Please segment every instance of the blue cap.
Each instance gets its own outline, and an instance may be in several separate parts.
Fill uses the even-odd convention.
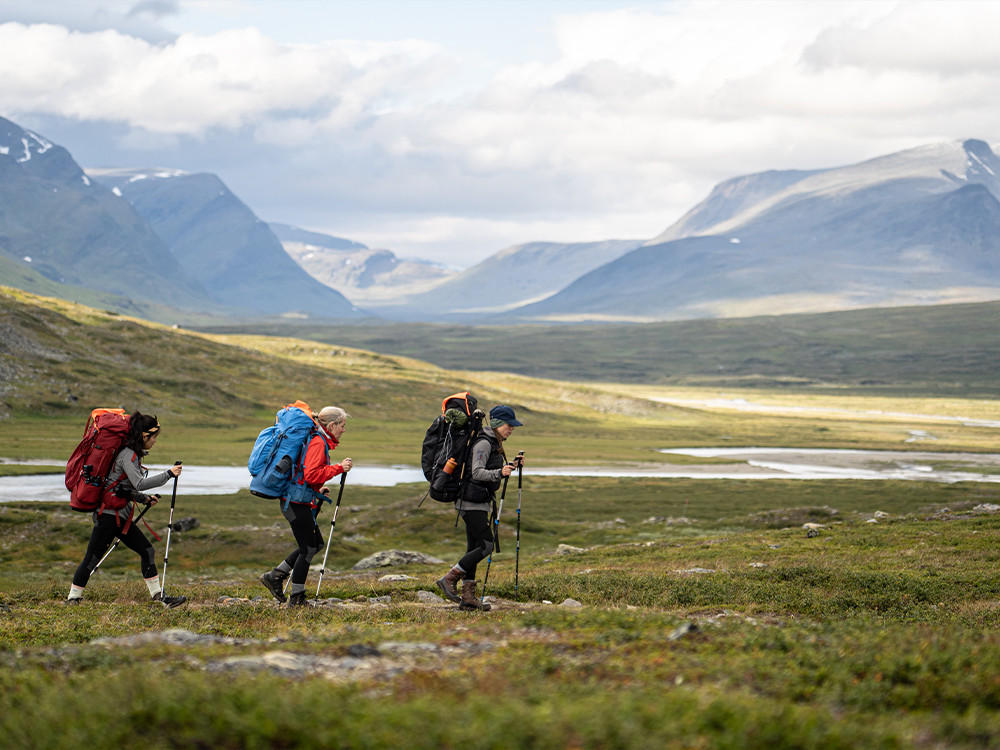
[[[497,405],[491,409],[489,415],[491,420],[495,419],[500,420],[514,427],[521,426],[523,423],[517,420],[514,411],[511,407],[504,405]]]

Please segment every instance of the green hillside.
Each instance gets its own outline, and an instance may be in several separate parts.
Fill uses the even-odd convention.
[[[685,416],[687,411],[620,394],[502,374],[449,372],[419,361],[294,339],[207,335],[148,322],[8,288],[0,292],[0,366],[4,374],[0,403],[0,456],[51,458],[69,454],[92,407],[117,406],[158,414],[169,435],[198,452],[199,459],[238,464],[246,460],[250,445],[261,427],[271,422],[277,408],[299,398],[318,408],[330,402],[344,407],[354,418],[350,441],[355,458],[378,464],[416,463],[424,430],[439,411],[442,398],[459,390],[471,389],[487,407],[501,401],[513,405],[523,420],[534,424],[533,441],[561,441],[550,451],[554,461],[589,462],[627,433],[633,438],[617,450],[622,459],[658,459],[654,449],[665,437],[659,415]],[[608,436],[600,435],[596,424],[607,421]]]
[[[504,370],[537,377],[575,380],[721,387],[786,388],[928,395],[960,394],[990,396],[1000,395],[1000,302],[876,309],[817,314],[705,320],[622,326],[615,325],[475,327],[421,324],[376,324],[335,328],[314,325],[262,326],[256,332],[301,337],[321,342],[338,342],[379,352],[420,358],[445,368]],[[238,327],[215,327],[211,331],[238,331]]]
[[[413,359],[352,348],[346,342],[357,329],[346,327],[326,330],[327,342],[248,335],[205,334],[143,321],[106,311],[9,289],[0,291],[0,373],[0,456],[51,459],[67,455],[78,439],[91,408],[110,405],[157,414],[167,428],[160,448],[187,449],[186,461],[243,464],[256,434],[282,405],[301,398],[317,408],[330,403],[342,405],[353,417],[349,446],[355,459],[373,464],[416,463],[423,434],[445,395],[468,388],[488,407],[501,402],[512,405],[528,427],[518,433],[520,447],[552,466],[565,465],[691,462],[658,452],[664,447],[736,445],[917,449],[909,440],[913,428],[934,431],[937,450],[992,450],[994,436],[991,428],[932,422],[926,426],[904,413],[930,413],[942,407],[963,414],[990,412],[979,405],[930,404],[893,395],[874,405],[885,416],[867,422],[836,414],[804,419],[794,415],[738,414],[667,405],[634,388],[538,378],[501,372],[447,370]],[[550,359],[570,357],[574,346],[550,347]],[[899,382],[889,392],[906,393],[908,384]],[[776,394],[808,390],[785,387]],[[587,374],[585,357],[578,376]]]

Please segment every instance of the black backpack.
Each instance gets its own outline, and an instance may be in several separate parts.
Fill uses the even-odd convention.
[[[428,493],[432,499],[453,504],[459,497],[470,468],[466,466],[472,444],[480,432],[485,414],[477,408],[477,399],[468,392],[460,392],[447,397],[442,402],[441,415],[436,417],[426,432],[422,447],[421,464],[424,475],[430,485]]]

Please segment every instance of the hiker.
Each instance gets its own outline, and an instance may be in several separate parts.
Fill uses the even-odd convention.
[[[125,500],[123,507],[115,509],[102,507],[92,513],[94,526],[85,556],[74,574],[67,604],[80,604],[90,576],[116,536],[129,548],[140,556],[142,575],[152,598],[170,609],[186,603],[186,596],[165,596],[161,590],[153,545],[132,520],[135,504],[155,505],[159,499],[159,494],[147,495],[142,491],[163,485],[181,474],[183,468],[179,464],[151,476],[141,462],[155,444],[161,430],[156,417],[142,414],[138,410],[130,416],[128,433],[104,484],[104,489]]]
[[[307,606],[305,586],[311,560],[324,543],[316,518],[318,501],[314,498],[301,502],[293,502],[284,497],[279,499],[282,514],[289,523],[298,546],[273,570],[262,575],[260,579],[263,584],[278,601],[283,603],[287,600],[283,590],[284,581],[291,575],[290,595],[287,599],[289,607]],[[352,458],[345,458],[340,464],[330,464],[329,451],[336,448],[346,428],[347,413],[339,407],[326,406],[315,417],[322,431],[310,438],[303,462],[303,477],[307,486],[316,492],[328,495],[328,489],[322,486],[329,480],[351,470],[353,463]]]
[[[471,450],[471,475],[455,505],[465,524],[467,540],[467,552],[448,573],[436,582],[448,599],[459,603],[462,610],[488,610],[491,605],[480,602],[475,593],[477,564],[493,552],[494,540],[490,523],[491,513],[496,514],[496,492],[504,481],[517,467],[517,463],[508,461],[502,444],[522,422],[518,421],[512,407],[498,404],[490,411],[488,421],[473,444]],[[455,590],[458,581],[462,582],[461,595]]]

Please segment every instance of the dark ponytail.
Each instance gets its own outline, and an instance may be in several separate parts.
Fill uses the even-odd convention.
[[[145,415],[137,411],[131,415],[129,432],[124,445],[130,448],[139,455],[144,455],[145,451],[143,434],[159,428],[157,417],[154,415]]]

